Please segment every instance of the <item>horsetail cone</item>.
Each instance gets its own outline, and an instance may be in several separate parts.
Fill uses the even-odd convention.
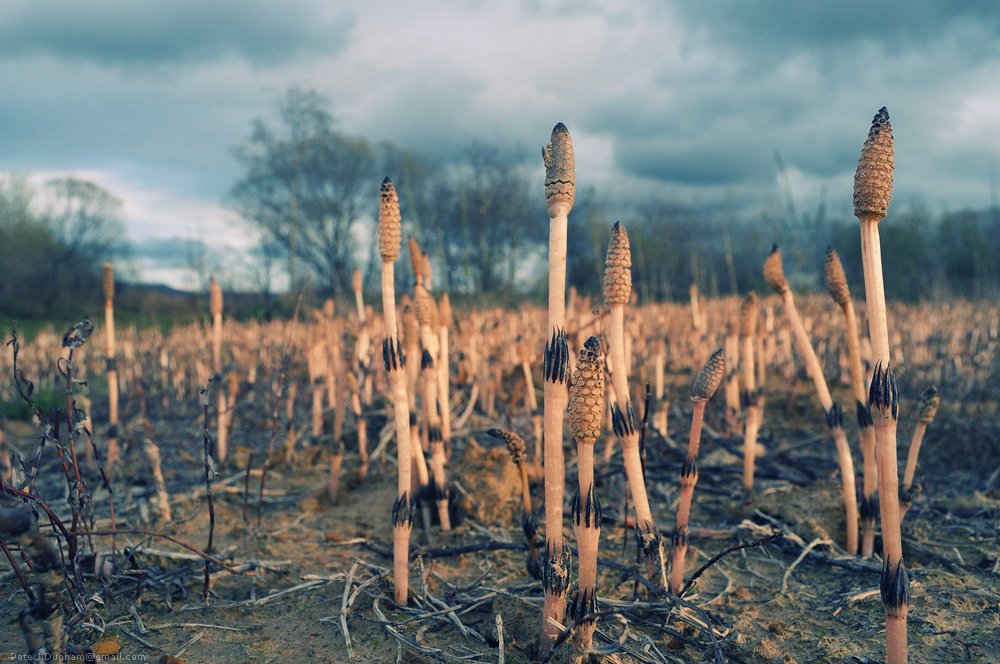
[[[894,153],[892,129],[887,109],[883,106],[875,115],[867,138],[861,152],[854,180],[854,192],[853,199],[855,216],[859,218],[868,215],[880,219],[885,217],[891,199],[893,183]]]
[[[113,268],[111,263],[103,263],[103,291],[105,300],[113,300],[115,293],[115,286],[114,281]]]
[[[210,311],[213,316],[221,315],[223,310],[223,297],[221,289],[217,281],[213,277],[210,282]]]
[[[928,424],[932,422],[936,415],[940,404],[940,397],[935,386],[930,386],[920,396],[917,406],[917,420]]]
[[[784,277],[781,253],[777,244],[774,244],[771,252],[765,261],[763,267],[763,274],[766,281],[777,294],[782,295],[790,289],[787,281]]]
[[[438,313],[439,325],[442,327],[451,327],[453,323],[453,316],[449,297],[447,293],[443,293],[440,298],[440,301],[438,307]]]
[[[425,325],[435,327],[437,316],[437,308],[433,298],[427,290],[422,285],[418,284],[415,288],[414,293],[416,316],[420,325]]]
[[[754,291],[750,291],[743,301],[741,307],[740,324],[742,337],[751,337],[755,335],[758,322],[758,314],[757,297]]]
[[[397,193],[390,179],[386,177],[381,184],[379,213],[378,218],[378,236],[379,252],[383,262],[393,262],[399,257],[401,242],[401,218]]]
[[[579,441],[594,441],[600,436],[604,402],[604,359],[598,339],[592,336],[585,343],[579,354],[576,368],[571,377],[569,391],[569,423],[572,434]]]
[[[615,304],[627,304],[631,296],[632,287],[631,272],[631,252],[628,237],[624,227],[620,222],[616,222],[613,227],[606,258],[603,282],[603,289],[605,301],[608,305]]]
[[[575,159],[571,137],[569,131],[564,124],[560,122],[553,128],[549,144],[542,151],[546,171],[545,180],[545,194],[550,217],[556,216],[560,208],[564,208],[565,213],[569,212],[574,203],[575,195]]]
[[[846,306],[850,301],[851,296],[847,282],[846,275],[838,254],[832,247],[828,247],[824,266],[825,280],[828,291],[836,303],[842,306]]]
[[[510,431],[497,428],[494,428],[487,431],[488,435],[503,440],[514,463],[519,466],[523,464],[526,460],[526,444],[522,437],[515,433]]]
[[[692,400],[710,400],[721,383],[725,373],[725,350],[721,348],[714,352],[695,378],[692,388],[691,396]]]

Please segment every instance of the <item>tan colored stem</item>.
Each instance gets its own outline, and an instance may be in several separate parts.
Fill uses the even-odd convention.
[[[405,374],[402,367],[397,366],[388,372],[393,409],[397,446],[398,477],[397,488],[397,500],[407,500],[410,496],[412,443],[410,438],[409,407]],[[394,582],[396,603],[401,606],[406,605],[408,598],[408,564],[409,536],[413,525],[408,522],[394,524]],[[394,264],[390,261],[382,261],[382,292],[385,333],[390,342],[398,346],[399,340],[396,316],[394,282]]]
[[[438,399],[440,406],[441,429],[443,439],[446,443],[451,440],[452,427],[451,423],[449,358],[450,354],[448,326],[440,325],[438,332],[439,353],[436,362],[438,385]]]
[[[152,474],[156,490],[157,502],[157,509],[161,524],[171,521],[172,519],[169,497],[161,467],[161,458],[159,449],[153,441],[147,438],[144,443],[144,450],[150,462]]]
[[[863,490],[863,497],[869,501],[874,500],[877,488],[878,474],[875,451],[876,445],[876,440],[874,427],[868,426],[861,429],[862,452],[864,461]],[[874,519],[864,521],[861,551],[861,557],[865,559],[871,558],[874,552],[874,544],[875,526]]]
[[[610,304],[609,339],[609,351],[612,369],[611,375],[617,407],[626,418],[630,407],[627,375],[625,371],[624,334],[624,304]],[[624,465],[630,490],[632,494],[638,524],[648,523],[654,525],[642,472],[639,445],[639,432],[632,421],[632,431],[620,439],[622,448]]]
[[[759,411],[754,394],[756,390],[754,358],[755,353],[754,336],[741,336],[741,367],[745,393],[751,396],[747,403],[745,421],[744,442],[743,487],[747,495],[752,495],[753,491],[757,439],[759,428]]]
[[[847,437],[842,427],[834,427],[831,432],[835,443],[842,480],[842,495],[845,506],[846,536],[845,550],[851,555],[856,555],[858,550],[858,521],[859,517],[856,494],[856,484],[853,463]]]
[[[670,583],[671,591],[677,595],[683,587],[683,580],[687,546],[687,534],[694,490],[697,482],[697,472],[686,474],[682,472],[680,483],[681,488],[676,519]],[[692,399],[693,409],[687,457],[687,465],[693,468],[698,457],[702,427],[707,399]]]
[[[833,405],[832,399],[824,377],[821,365],[812,346],[812,343],[803,325],[795,304],[793,295],[790,289],[784,291],[782,295],[784,312],[791,328],[795,339],[797,348],[806,366],[808,373],[813,380],[818,397],[825,412],[829,412]]]
[[[927,422],[923,421],[918,421],[915,428],[908,452],[907,461],[904,473],[903,486],[904,491],[908,490],[912,486],[916,468],[919,452],[927,427]]]
[[[887,653],[886,664],[906,664],[908,655],[907,636],[907,621],[905,610],[902,616],[886,616],[886,631]]]
[[[878,226],[879,219],[873,215],[864,215],[860,220],[862,253],[870,337],[874,363],[882,361],[883,366],[887,366],[890,360],[890,356],[881,254]]]
[[[565,487],[565,476],[563,446],[564,413],[568,402],[566,384],[545,379],[543,387],[544,415],[543,429],[544,443],[544,494],[546,545],[552,551],[561,552],[563,544],[563,503]],[[550,218],[549,253],[548,324],[546,338],[557,335],[565,329],[565,288],[567,231],[569,206],[559,206]],[[565,591],[555,594],[546,589],[543,608],[540,649],[543,654],[547,654],[554,640],[559,636],[560,630],[549,622],[549,618],[561,623],[564,619],[566,602]]]
[[[849,362],[851,373],[852,390],[858,404],[867,404],[867,394],[865,377],[861,360],[857,318],[852,299],[848,299],[841,308],[845,320]],[[874,500],[877,484],[877,466],[875,460],[875,434],[872,426],[862,426],[860,431],[863,460],[863,482],[862,493],[864,500],[869,502]],[[861,558],[868,559],[874,554],[874,521],[866,519],[862,525],[863,529],[861,548]]]

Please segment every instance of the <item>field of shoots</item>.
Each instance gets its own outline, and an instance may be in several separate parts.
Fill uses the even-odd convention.
[[[213,283],[202,323],[159,329],[114,326],[115,277],[106,265],[104,315],[30,337],[9,329],[0,366],[0,431],[1,653],[166,662],[904,662],[996,662],[1000,648],[1000,309],[996,302],[886,303],[881,287],[892,278],[892,256],[878,253],[878,229],[891,195],[892,131],[882,108],[862,149],[853,203],[860,222],[866,293],[850,293],[838,255],[830,251],[823,266],[829,294],[793,294],[777,247],[759,260],[770,291],[723,299],[703,298],[693,286],[686,303],[634,304],[629,239],[624,225],[610,226],[602,293],[584,297],[565,284],[566,237],[572,230],[575,169],[570,132],[558,124],[544,153],[550,232],[548,305],[508,309],[463,307],[437,288],[428,258],[414,240],[404,244],[396,190],[386,178],[377,208],[382,292],[364,293],[357,275],[353,303],[298,298],[292,318],[263,324],[227,319],[224,292]],[[393,265],[410,259],[417,283],[397,284]]]

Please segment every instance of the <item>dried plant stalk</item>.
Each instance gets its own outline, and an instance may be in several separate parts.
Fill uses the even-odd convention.
[[[450,299],[447,293],[443,293],[440,297],[438,312],[438,326],[437,330],[439,347],[437,367],[438,371],[438,397],[440,408],[442,438],[446,446],[450,443],[452,430],[450,399],[450,346],[449,329],[453,323],[453,319]]]
[[[563,449],[563,416],[567,404],[568,352],[565,328],[565,303],[566,257],[568,217],[575,199],[575,158],[571,137],[566,126],[559,122],[552,130],[550,141],[542,151],[545,168],[545,197],[550,220],[549,241],[549,267],[547,340],[544,357],[544,479],[546,534],[546,551],[543,561],[542,579],[544,591],[540,651],[542,657],[547,655],[560,630],[551,621],[561,623],[564,617],[568,582],[568,553],[563,542],[563,499],[565,488],[565,477]]]
[[[119,388],[116,347],[116,338],[114,314],[114,303],[115,289],[113,267],[110,263],[103,263],[103,287],[105,303],[106,374],[108,384],[109,406],[109,420],[107,456],[105,462],[105,474],[110,478],[119,456],[118,435],[119,407]]]
[[[750,292],[744,300],[741,309],[740,332],[741,352],[740,359],[742,372],[743,390],[741,398],[745,415],[743,485],[744,494],[752,501],[756,450],[758,432],[761,425],[756,390],[755,355],[755,340],[758,318],[758,307],[756,293]]]
[[[63,614],[60,597],[63,580],[63,566],[60,555],[51,545],[46,535],[40,532],[31,513],[25,509],[0,507],[0,539],[17,542],[23,552],[29,556],[38,586],[31,611],[25,613],[41,624],[44,641],[37,649],[29,642],[30,653],[39,660],[64,661],[66,647]],[[27,627],[22,623],[27,639],[38,638],[29,632]]]
[[[881,593],[886,620],[887,660],[888,664],[899,664],[907,661],[907,640],[906,627],[909,604],[909,584],[902,557],[898,492],[896,425],[898,410],[898,395],[890,363],[890,354],[878,223],[886,214],[892,193],[893,155],[894,151],[892,129],[887,110],[884,106],[876,113],[860,155],[854,182],[854,211],[860,222],[862,255],[871,346],[876,364],[869,392],[869,403],[875,427],[884,560],[881,587]]]
[[[681,472],[680,481],[681,489],[675,526],[672,536],[672,562],[670,588],[674,594],[679,594],[683,586],[684,567],[688,542],[688,527],[694,489],[698,478],[698,464],[700,440],[705,408],[722,381],[726,370],[726,358],[724,350],[720,348],[711,355],[707,363],[696,376],[691,393],[693,408],[688,450]]]
[[[826,416],[826,422],[836,448],[842,483],[842,496],[845,507],[846,530],[845,549],[850,555],[856,555],[858,546],[858,514],[855,473],[849,446],[842,424],[842,414],[838,405],[833,403],[820,363],[797,310],[793,294],[783,273],[780,249],[775,244],[764,265],[764,276],[771,287],[781,296],[786,319],[793,333],[797,348],[813,381],[817,394]]]
[[[172,515],[170,506],[169,497],[161,467],[161,460],[159,448],[152,439],[146,438],[144,442],[143,448],[146,455],[149,460],[156,491],[156,502],[157,510],[161,524],[172,520]]]
[[[397,497],[392,507],[395,599],[397,604],[406,606],[408,599],[408,572],[409,538],[416,506],[410,490],[411,480],[411,464],[410,415],[405,373],[405,359],[400,344],[397,326],[394,281],[394,262],[399,254],[401,238],[401,221],[397,194],[389,178],[385,178],[381,186],[378,222],[378,238],[382,267],[382,294],[385,336],[382,349],[383,362],[389,378],[397,444],[398,474]]]
[[[867,403],[866,383],[861,358],[856,314],[845,273],[837,252],[828,247],[824,268],[826,285],[833,299],[841,308],[845,321],[852,389],[856,400],[856,411],[860,432],[863,461],[863,483],[860,510],[862,532],[860,556],[866,559],[873,555],[875,527],[878,508],[876,500],[877,472],[875,457],[875,434],[872,420]]]
[[[222,375],[221,355],[222,335],[223,297],[221,287],[213,277],[210,282],[210,309],[213,319],[213,329],[212,346],[213,368],[215,375],[221,379]],[[217,430],[215,450],[216,458],[220,464],[224,464],[228,453],[228,429],[227,420],[228,410],[225,390],[219,388],[216,392],[217,402]]]
[[[927,427],[934,419],[940,405],[940,397],[935,386],[929,386],[920,396],[917,406],[917,421],[908,451],[903,482],[900,493],[901,514],[900,519],[904,518],[913,502],[914,487],[913,483],[919,452]]]

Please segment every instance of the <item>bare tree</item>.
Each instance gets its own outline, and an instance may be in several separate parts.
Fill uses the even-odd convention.
[[[103,262],[120,257],[126,252],[125,230],[121,200],[94,182],[73,177],[50,179],[45,186],[45,210],[42,216],[53,238],[68,255]]]
[[[375,153],[366,139],[350,137],[334,131],[332,117],[326,106],[326,100],[315,91],[291,88],[277,105],[278,124],[274,126],[262,119],[256,120],[251,135],[237,150],[237,156],[246,169],[245,175],[231,190],[230,199],[237,211],[261,231],[266,241],[283,248],[287,257],[290,281],[293,289],[301,279],[299,263],[315,276],[321,287],[335,293],[348,291],[355,247],[351,235],[353,225],[371,208],[378,179],[374,171]]]

